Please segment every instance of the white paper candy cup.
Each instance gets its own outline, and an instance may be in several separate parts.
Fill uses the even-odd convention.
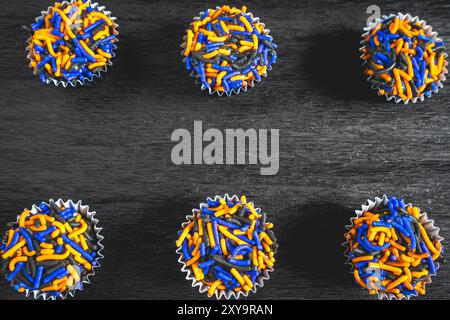
[[[192,70],[189,75],[190,77],[194,78],[197,85],[201,85],[201,88],[203,91],[207,89],[207,90],[210,95],[215,94],[221,96],[225,95],[230,96],[233,94],[238,94],[242,91],[246,92],[250,86],[254,88],[255,82],[262,82],[262,78],[267,78],[268,72],[272,70],[272,65],[268,65],[265,73],[261,75],[261,79],[257,80],[255,79],[247,83],[247,85],[243,87],[238,88],[234,88],[228,92],[223,92],[218,90],[214,90],[212,87],[207,88],[202,84],[200,80],[200,76]],[[181,54],[183,57],[183,62],[184,64],[187,58],[184,54],[186,47],[187,36],[184,34],[183,41],[180,47],[182,48]],[[273,40],[273,37],[269,35],[270,29],[265,29],[265,24],[261,23],[264,27],[262,34],[269,37]],[[260,23],[260,18],[258,17],[254,17],[253,13],[247,11],[247,13],[256,23]],[[199,13],[199,16],[193,18],[194,21],[199,21],[204,13],[203,11]],[[216,10],[222,8],[217,5]]]
[[[396,17],[401,20],[407,20],[413,23],[417,22],[423,27],[425,36],[438,42],[443,40],[438,37],[438,33],[432,30],[432,27],[428,25],[425,20],[420,20],[418,16],[413,17],[409,14],[398,13],[398,14],[383,15],[382,17],[378,18],[363,29],[364,33],[361,35],[364,40],[377,25],[379,23],[389,18]],[[396,103],[402,102],[407,105],[410,102],[415,103],[418,101],[425,101],[425,95],[423,91],[419,96],[411,99],[403,99],[397,96],[385,94],[387,101],[393,101]],[[439,89],[444,87],[443,83],[446,79],[446,75],[448,72],[447,67],[448,63],[447,59],[448,55],[444,51],[444,63],[442,71],[438,78],[436,82],[437,88],[431,92],[438,93]],[[371,88],[377,90],[380,88],[376,85],[372,83]],[[358,50],[361,51],[367,47],[365,45]],[[368,61],[364,61],[362,65],[365,67]],[[372,76],[368,76],[367,81],[372,80]],[[379,96],[383,95],[383,94],[378,93]],[[365,55],[362,53],[361,58]]]
[[[238,299],[242,296],[247,297],[250,292],[256,293],[258,287],[264,287],[264,281],[271,279],[269,273],[275,270],[272,268],[268,268],[261,271],[261,274],[257,278],[253,287],[250,291],[246,292],[240,291],[237,292],[233,290],[216,290],[215,295],[216,299]],[[191,267],[186,267],[186,262],[183,256],[182,249],[181,247],[176,250],[176,252],[179,256],[178,262],[182,265],[181,271],[186,273],[186,280],[192,281],[192,288],[198,287],[199,293],[206,293],[208,290],[208,286],[201,281],[197,281],[195,277],[194,273]],[[181,226],[183,230],[190,222],[194,220],[195,215],[200,212],[202,208],[208,208],[208,204],[204,203],[200,203],[199,209],[192,209],[192,215],[187,215],[186,220]],[[236,195],[230,196],[226,193],[223,198],[227,201],[238,202],[240,198]],[[220,196],[216,195],[213,201],[219,201]],[[255,208],[256,211],[260,208]],[[252,205],[254,203],[248,202]]]
[[[350,231],[354,225],[354,221],[368,211],[373,211],[387,206],[389,200],[385,194],[382,198],[377,197],[373,200],[368,199],[366,205],[362,205],[361,210],[355,210],[356,216],[350,218],[350,224],[345,226],[346,230]],[[439,234],[440,229],[434,225],[434,219],[429,219],[426,212],[422,212],[419,217],[419,221],[426,231],[431,241],[433,242],[437,241],[441,243],[444,239]],[[395,294],[378,291],[377,295],[379,300],[394,300],[409,299],[412,297],[403,295],[399,299]],[[349,245],[348,241],[344,241],[343,245],[346,249],[344,254],[347,259],[346,264],[350,265],[350,273],[353,274],[354,267],[349,256]],[[432,276],[428,276],[428,280],[425,282],[428,284],[432,282],[431,277]],[[409,203],[404,206],[409,207],[413,207],[412,203]],[[439,262],[435,262],[436,268],[439,269]],[[367,289],[362,288],[362,289],[367,291]]]
[[[47,84],[53,83],[56,87],[60,85],[64,87],[70,86],[74,87],[78,85],[84,85],[89,82],[91,82],[96,78],[101,78],[102,74],[107,72],[109,67],[113,66],[112,60],[116,55],[114,51],[112,53],[112,58],[107,60],[106,65],[100,68],[95,72],[93,72],[92,78],[84,78],[83,81],[79,80],[74,80],[70,81],[58,79],[52,77],[48,77],[45,82]],[[116,22],[117,18],[113,16],[111,16],[111,12],[106,10],[107,7],[101,6],[97,3],[92,3],[92,0],[87,0],[86,3],[88,3],[91,7],[95,8],[105,15],[110,18],[113,23],[113,33],[116,37],[120,34],[117,30],[119,26]],[[28,67],[33,68],[31,64],[33,60],[33,54],[30,45],[32,41],[32,35],[26,41],[27,45],[26,49],[27,53],[27,57],[30,62]],[[50,6],[46,11],[42,11],[40,16],[35,18],[35,22],[39,22],[52,10],[53,6]],[[62,5],[70,4],[74,1],[62,1]],[[38,74],[36,70],[33,70],[34,75]],[[113,43],[114,49],[117,49],[117,46]]]
[[[99,221],[95,217],[96,211],[90,211],[89,205],[83,205],[81,201],[75,203],[71,200],[64,201],[60,199],[55,202],[50,198],[48,205],[53,202],[55,204],[60,208],[62,207],[67,208],[72,208],[83,216],[84,219],[92,223],[91,227],[94,228],[97,242],[95,243],[98,247],[97,254],[95,258],[95,265],[92,266],[92,271],[81,279],[81,284],[90,284],[90,278],[96,275],[95,269],[101,267],[100,260],[105,257],[100,253],[104,248],[101,242],[104,238],[100,233],[102,229],[97,225]],[[31,296],[35,299],[52,300],[56,300],[57,298],[39,290],[30,290],[28,289],[24,291],[27,298]],[[73,298],[77,290],[83,291],[78,286],[74,286],[74,288],[63,293],[61,298],[65,300],[69,294]],[[41,213],[40,207],[33,205],[30,211],[32,216]],[[20,214],[17,217],[16,223],[19,223]]]

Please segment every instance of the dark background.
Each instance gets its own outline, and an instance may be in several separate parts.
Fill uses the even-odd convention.
[[[245,3],[267,25],[279,46],[279,61],[263,83],[238,96],[220,98],[203,93],[184,70],[179,52],[185,28],[199,11],[220,4],[213,1],[102,1],[118,18],[120,37],[118,56],[108,74],[94,85],[74,89],[42,85],[27,67],[25,41],[28,35],[20,26],[29,24],[53,1],[0,1],[0,226],[12,220],[24,208],[48,198],[82,200],[96,211],[103,227],[105,258],[92,284],[75,297],[79,299],[205,299],[184,279],[175,252],[176,232],[190,210],[209,195],[228,193],[245,194],[266,211],[275,225],[280,244],[276,270],[264,288],[250,297],[260,299],[372,299],[367,293],[354,284],[342,254],[344,226],[366,199],[385,194],[395,194],[431,213],[445,238],[449,238],[450,172],[449,89],[445,88],[426,102],[408,106],[386,102],[365,84],[358,56],[360,34],[368,16],[366,7],[378,3],[383,13],[403,11],[418,15],[434,27],[445,41],[450,41],[449,1],[342,2],[338,1],[261,1]],[[259,166],[174,166],[170,160],[172,131],[178,128],[193,130],[193,120],[203,120],[203,128],[276,128],[280,129],[280,170],[277,176],[259,176]],[[427,290],[427,299],[450,299],[450,270],[444,266]],[[19,299],[23,297],[0,281],[0,299]]]

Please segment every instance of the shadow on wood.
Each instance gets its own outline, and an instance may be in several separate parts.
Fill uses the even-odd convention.
[[[377,96],[376,91],[372,90],[366,80],[367,77],[363,74],[362,61],[359,57],[359,52],[361,37],[361,31],[344,29],[345,30],[337,30],[333,33],[319,33],[305,39],[309,42],[305,55],[302,61],[306,61],[304,68],[304,73],[309,79],[308,83],[313,86],[312,90],[334,99],[353,101],[358,100],[380,102],[382,98]]]
[[[344,208],[332,203],[323,202],[319,202],[293,207],[288,209],[291,213],[289,218],[291,219],[286,228],[278,235],[280,255],[278,260],[287,268],[308,274],[308,280],[315,282],[327,282],[329,287],[338,286],[351,286],[352,282],[349,272],[349,267],[345,265],[344,248],[342,244],[344,241],[345,225],[348,224],[352,211]]]
[[[124,80],[136,87],[151,90],[156,93],[165,95],[178,94],[187,94],[194,91],[194,80],[189,78],[188,72],[184,69],[183,58],[181,54],[182,48],[179,46],[182,44],[185,25],[174,23],[169,23],[158,28],[144,31],[143,33],[130,33],[119,42],[118,47],[117,58],[114,64],[114,72],[117,77],[123,77]]]

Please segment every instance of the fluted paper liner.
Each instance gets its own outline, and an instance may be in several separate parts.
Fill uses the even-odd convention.
[[[377,197],[373,200],[368,199],[366,205],[362,205],[361,210],[355,210],[356,217],[350,218],[350,224],[345,226],[346,230],[348,231],[352,228],[354,224],[354,220],[363,215],[364,212],[375,210],[381,207],[387,207],[387,205],[389,200],[385,194],[382,198]],[[439,234],[440,229],[434,225],[434,219],[429,219],[426,212],[421,213],[419,208],[420,215],[419,217],[419,221],[426,231],[430,238],[431,242],[437,241],[442,242],[444,239]],[[395,294],[378,291],[378,300],[387,300],[410,299],[410,296],[401,295],[403,296],[399,299]],[[343,245],[346,249],[344,254],[347,259],[345,263],[351,265],[350,271],[351,275],[353,273],[354,267],[349,256],[348,241],[344,241]],[[429,276],[426,283],[428,284],[432,282],[431,276]],[[413,207],[412,203],[409,203],[404,206],[409,207]],[[439,268],[439,262],[435,262],[436,267]],[[360,288],[364,290],[368,289],[361,288]]]
[[[262,77],[267,78],[268,72],[272,70],[272,65],[266,67],[267,68],[265,73],[261,75],[261,79],[257,80],[255,79],[247,83],[246,87],[234,88],[228,92],[223,92],[218,90],[214,90],[212,87],[207,88],[202,84],[198,76],[192,69],[189,75],[190,77],[195,78],[195,82],[197,85],[201,84],[201,90],[205,90],[208,89],[209,94],[217,94],[220,96],[225,95],[230,96],[233,94],[238,94],[242,91],[246,92],[248,89],[248,87],[254,87],[255,82],[262,82]],[[256,23],[260,23],[264,26],[264,30],[262,34],[269,37],[272,39],[274,38],[270,34],[270,29],[265,29],[265,24],[261,22],[259,17],[254,17],[252,12],[246,12]],[[187,58],[188,57],[183,56],[186,48],[186,42],[188,36],[184,35],[183,42],[180,47],[182,48],[181,54],[184,58],[182,59],[184,64]],[[200,17],[205,13],[203,11],[199,13],[199,16],[193,18],[194,21],[197,21],[201,19]],[[220,9],[218,5],[215,10]]]
[[[49,205],[52,201],[59,207],[72,208],[82,215],[86,220],[92,222],[92,228],[94,228],[97,242],[96,243],[97,247],[98,245],[97,255],[95,258],[95,265],[92,266],[92,271],[85,276],[84,279],[80,280],[82,284],[90,284],[90,277],[96,276],[95,270],[101,266],[100,261],[104,256],[100,253],[104,248],[101,242],[104,238],[100,233],[102,229],[96,225],[100,222],[95,218],[96,211],[90,211],[89,205],[83,205],[81,201],[75,203],[70,199],[65,202],[61,199],[57,200],[56,202],[51,199],[50,198],[49,203],[43,202]],[[41,292],[40,290],[34,290],[26,289],[25,292],[26,297],[32,296],[36,299],[51,300],[56,300],[57,297],[49,295],[45,292]],[[72,290],[62,293],[62,299],[66,299],[69,294],[73,298],[77,290],[83,291],[77,286],[72,289]],[[38,206],[34,205],[30,211],[32,216],[33,215],[41,213],[41,211]],[[20,214],[17,217],[16,223],[19,223]]]
[[[414,23],[418,22],[423,28],[425,36],[438,42],[443,40],[438,37],[438,33],[432,30],[432,27],[428,25],[425,20],[420,20],[418,16],[413,17],[411,14],[403,14],[399,12],[398,14],[383,15],[382,17],[378,18],[363,29],[364,33],[362,35],[363,39],[375,28],[377,24],[385,20],[393,17],[397,17],[401,20],[406,20],[410,21]],[[402,102],[407,105],[410,102],[415,103],[418,101],[425,101],[425,95],[423,91],[419,96],[411,99],[403,99],[397,96],[392,95],[384,94],[388,102],[389,101],[393,100],[397,103]],[[436,90],[432,90],[433,93],[438,93],[439,89],[444,87],[443,83],[446,79],[446,75],[448,72],[447,67],[448,63],[447,59],[448,55],[444,51],[444,62],[443,69],[440,75],[439,74],[439,79],[435,82],[437,86]],[[371,88],[378,90],[378,86],[372,83]],[[366,47],[365,45],[358,50],[361,51]],[[365,67],[367,62],[365,60],[362,65]],[[373,77],[369,76],[366,81],[368,81]],[[379,96],[384,95],[383,94],[378,93]],[[362,53],[361,57],[365,55]]]
[[[94,73],[92,77],[83,79],[83,81],[79,80],[80,79],[70,81],[53,78],[47,78],[45,83],[48,84],[52,83],[56,86],[62,85],[64,88],[70,85],[70,86],[74,87],[77,85],[84,85],[88,82],[92,82],[96,78],[101,78],[102,74],[107,72],[109,67],[113,66],[112,60],[116,55],[114,51],[111,54],[112,58],[108,59],[106,65],[102,67]],[[111,16],[111,12],[106,10],[106,6],[101,6],[97,3],[91,3],[93,2],[90,0],[85,1],[92,7],[97,9],[104,14],[109,17],[113,23],[112,30],[113,28],[113,33],[116,37],[120,34],[117,30],[119,26],[116,22],[117,18],[113,16]],[[33,68],[31,64],[33,56],[30,46],[32,39],[32,34],[26,41],[27,45],[26,49],[27,53],[27,57],[30,62],[28,67]],[[47,10],[41,12],[41,16],[35,17],[35,22],[41,21],[48,13],[52,10],[53,6],[49,6]],[[62,5],[72,4],[72,1],[62,1]],[[38,75],[37,74],[36,70],[33,70],[34,75]],[[117,49],[117,46],[113,43],[114,49]]]
[[[242,290],[237,292],[233,290],[216,290],[215,295],[216,299],[238,299],[242,296],[247,297],[250,292],[256,293],[258,287],[264,287],[264,281],[270,279],[270,275],[269,272],[273,272],[275,270],[272,268],[268,268],[264,270],[261,270],[261,274],[257,278],[253,287],[250,291],[246,292]],[[208,286],[202,282],[196,280],[194,273],[190,267],[187,267],[182,253],[182,249],[181,247],[176,250],[176,252],[179,256],[178,262],[182,265],[181,271],[186,273],[186,280],[192,281],[192,288],[198,287],[199,292],[203,294],[208,291]],[[206,208],[209,206],[205,203],[200,203],[199,209],[196,208],[192,209],[192,215],[186,215],[186,220],[181,226],[183,230],[187,224],[194,220],[194,216],[201,211],[202,208]],[[236,195],[231,196],[231,197],[227,194],[224,195],[225,200],[235,202],[239,201],[239,197]],[[220,196],[216,195],[213,201],[218,201]],[[248,202],[252,205],[254,203]],[[255,208],[256,210],[260,208]]]

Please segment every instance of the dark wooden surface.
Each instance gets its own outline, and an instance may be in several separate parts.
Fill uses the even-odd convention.
[[[179,270],[174,244],[179,226],[191,209],[209,195],[228,193],[245,194],[268,213],[275,225],[280,244],[277,267],[270,280],[252,299],[371,299],[369,295],[354,284],[345,264],[340,245],[346,222],[366,199],[385,193],[403,197],[429,212],[441,229],[441,235],[449,239],[450,172],[450,94],[447,87],[425,103],[404,106],[386,102],[368,89],[363,79],[357,52],[360,34],[367,18],[366,9],[373,2],[307,1],[257,1],[246,5],[266,23],[279,46],[279,61],[266,81],[246,93],[228,98],[210,97],[199,89],[187,75],[180,60],[179,47],[185,27],[199,11],[217,4],[206,1],[103,1],[118,19],[121,34],[118,58],[104,79],[84,88],[66,89],[42,85],[27,67],[25,40],[28,36],[20,27],[30,23],[50,1],[0,1],[0,226],[13,219],[24,208],[48,198],[80,199],[96,210],[104,228],[105,245],[103,265],[89,287],[77,295],[78,299],[188,299],[206,298],[192,288]],[[280,128],[280,170],[277,176],[263,177],[256,166],[174,166],[170,159],[172,131],[178,128],[192,129],[194,120],[203,120],[205,128]],[[398,1],[384,4],[378,1],[383,13],[406,11],[426,19],[446,41],[450,41],[450,4],[446,1]],[[426,299],[450,299],[450,271],[445,265],[429,287]],[[0,281],[0,299],[18,299],[23,298]]]

